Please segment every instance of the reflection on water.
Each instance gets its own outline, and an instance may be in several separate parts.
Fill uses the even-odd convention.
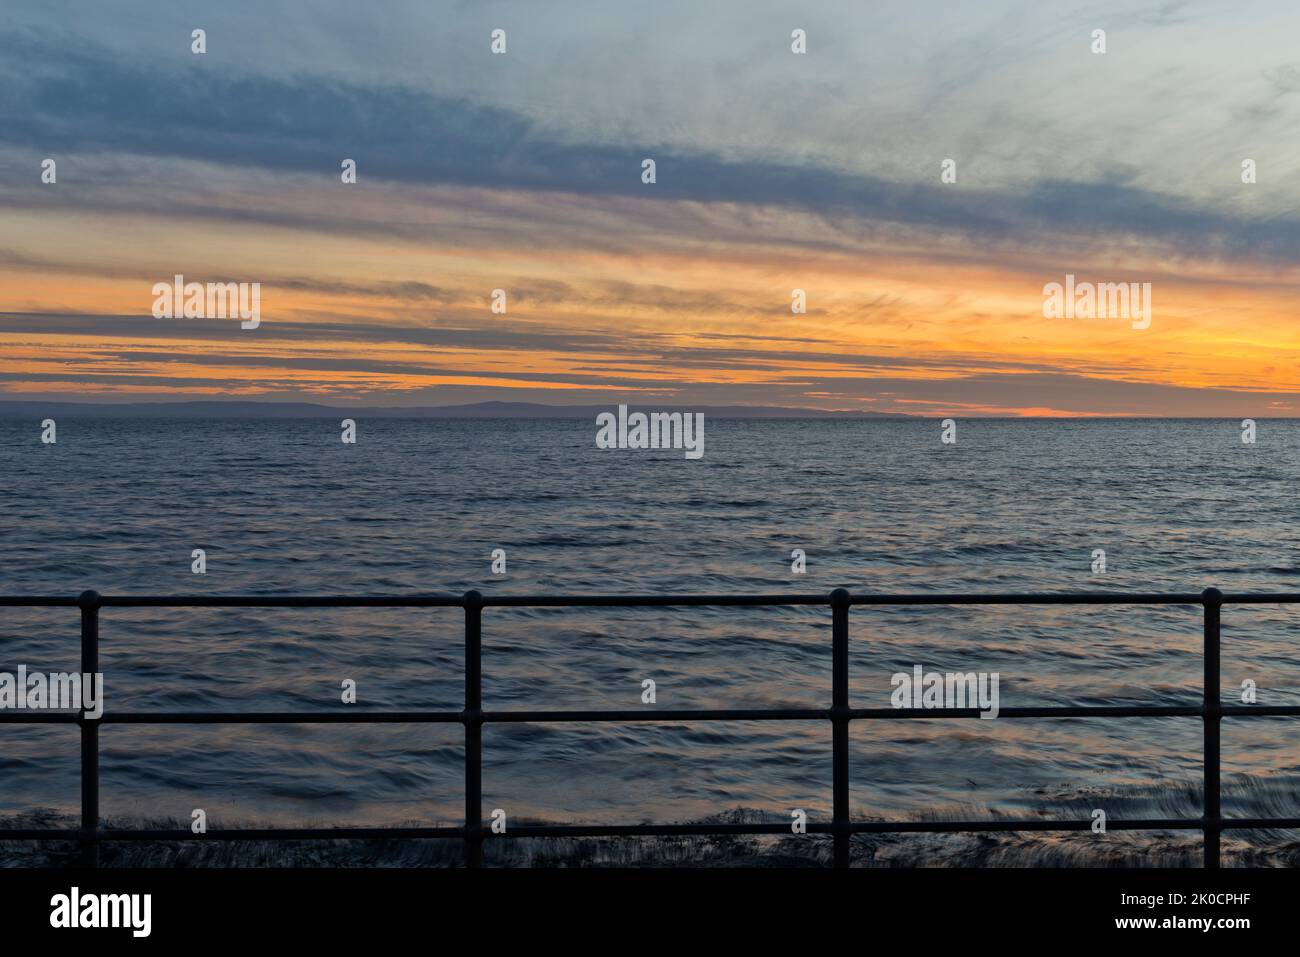
[[[598,451],[589,422],[359,420],[358,445],[343,445],[331,420],[60,420],[57,446],[41,445],[37,423],[0,419],[0,500],[5,530],[0,586],[6,593],[233,594],[648,592],[1019,590],[1300,590],[1300,423],[1262,422],[1258,445],[1242,446],[1237,422],[963,422],[957,446],[941,446],[937,422],[710,421],[708,454],[694,463],[673,452]],[[460,610],[105,609],[101,633],[108,710],[342,710],[340,682],[355,679],[362,709],[460,708],[463,688]],[[107,726],[103,732],[103,814],[114,820],[186,820],[200,806],[214,823],[455,823],[461,811],[461,730],[456,726]],[[808,707],[829,703],[829,613],[826,609],[487,609],[484,621],[484,698],[488,708]],[[1199,814],[1200,720],[954,720],[855,723],[851,738],[855,816],[1083,814],[1100,805],[1113,817]],[[512,818],[601,823],[706,819],[730,813],[829,815],[830,732],[822,723],[511,725],[485,729],[484,805],[507,808]],[[926,607],[853,609],[851,661],[854,705],[887,707],[894,671],[998,671],[1002,705],[1199,703],[1201,625],[1198,608]],[[1224,609],[1223,695],[1234,701],[1244,679],[1256,682],[1261,704],[1300,704],[1299,608],[1267,605]],[[1254,719],[1224,722],[1225,814],[1298,814],[1296,722]],[[69,727],[0,728],[0,813],[76,812],[78,734]],[[77,614],[65,609],[6,609],[0,616],[0,671],[77,669]],[[878,846],[958,847],[954,839],[907,836]],[[492,549],[508,552],[508,575],[490,575]],[[207,550],[207,575],[190,573],[191,549]],[[791,549],[806,550],[807,574],[791,574]],[[643,679],[656,681],[657,705],[641,705]],[[1279,835],[1253,835],[1241,847],[1273,847]],[[1093,550],[1106,550],[1106,574],[1092,573]],[[1025,835],[1034,847],[1055,848],[1058,838]]]

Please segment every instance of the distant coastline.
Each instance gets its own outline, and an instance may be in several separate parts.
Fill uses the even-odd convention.
[[[495,401],[443,406],[397,407],[333,406],[315,403],[236,400],[212,400],[105,403],[25,400],[0,400],[0,418],[51,416],[134,418],[149,417],[175,418],[236,417],[259,418],[328,418],[363,415],[369,418],[525,418],[593,419],[597,414],[617,408],[618,404],[551,405],[539,403]],[[654,403],[646,405],[628,405],[631,411],[687,411],[717,418],[769,418],[914,419],[919,417],[905,414],[823,410],[791,407],[669,405]]]

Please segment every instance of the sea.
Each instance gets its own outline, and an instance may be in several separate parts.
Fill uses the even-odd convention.
[[[947,444],[938,419],[708,419],[704,456],[689,460],[680,449],[598,449],[595,421],[567,419],[391,419],[356,414],[356,443],[330,418],[60,418],[52,445],[35,419],[0,418],[0,593],[8,595],[407,595],[664,594],[1026,592],[1300,592],[1300,421],[1260,420],[1249,444],[1239,420],[961,419]],[[465,692],[461,609],[104,608],[100,627],[105,711],[309,711],[460,710]],[[459,725],[339,724],[307,725],[105,725],[101,731],[101,813],[107,826],[188,825],[199,808],[211,826],[353,826],[461,824],[465,733]],[[828,608],[487,608],[483,617],[483,706],[492,710],[816,708],[831,704],[831,628]],[[1117,820],[1201,814],[1202,721],[1185,718],[857,720],[850,730],[851,813],[858,821],[1026,817]],[[510,821],[599,824],[831,819],[830,722],[671,721],[659,723],[490,724],[484,729],[483,806]],[[1198,606],[855,606],[850,613],[850,695],[854,708],[889,708],[897,674],[924,671],[998,674],[1000,706],[1201,704],[1202,612]],[[1118,830],[1059,834],[861,837],[854,861],[876,865],[1196,863],[1199,832],[1146,835]],[[77,727],[0,724],[0,827],[31,821],[74,822],[80,807]],[[1267,603],[1223,608],[1222,701],[1300,705],[1300,606]],[[1223,721],[1224,816],[1300,816],[1300,718],[1228,718]],[[78,671],[79,619],[73,608],[0,608],[0,673]],[[1227,863],[1295,863],[1300,832],[1262,829],[1224,834]],[[802,859],[796,837],[729,848],[730,854]],[[654,862],[694,859],[683,843],[645,843],[638,852]],[[576,863],[595,843],[536,852]]]

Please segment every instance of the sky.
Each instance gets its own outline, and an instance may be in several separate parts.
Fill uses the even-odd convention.
[[[767,2],[497,2],[262,0],[255,2],[6,0],[0,10],[0,399],[119,401],[235,398],[371,406],[446,405],[495,399],[560,404],[771,405],[936,415],[1300,416],[1300,6],[1292,2]],[[261,283],[258,328],[223,318],[155,318],[153,286],[185,281]],[[1046,316],[1044,287],[1070,276],[1078,283],[1137,283],[1150,307],[1148,324],[1122,316]],[[206,53],[192,53],[192,30],[205,30]],[[343,160],[356,160],[356,183],[342,182]],[[792,53],[793,30],[805,31],[806,53]],[[492,52],[492,31],[505,31],[505,53]],[[55,182],[42,182],[43,160],[55,160]],[[793,290],[804,291],[806,312],[792,312]],[[643,182],[643,160],[655,160],[655,182]]]

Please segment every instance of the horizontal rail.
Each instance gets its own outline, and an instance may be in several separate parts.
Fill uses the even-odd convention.
[[[1204,593],[1062,593],[924,593],[851,595],[850,606],[909,605],[1202,605]],[[465,596],[122,596],[100,595],[97,599],[100,607],[251,607],[274,608],[345,607],[465,607]],[[773,594],[769,595],[564,596],[505,595],[481,596],[481,607],[692,607],[707,606],[732,607],[827,606],[832,603],[827,595]],[[77,607],[82,599],[68,596],[0,596],[0,607]],[[1223,604],[1300,604],[1300,592],[1223,594]]]
[[[1166,705],[1058,705],[999,708],[997,718],[1198,718],[1203,722],[1204,812],[1200,818],[1107,820],[1108,830],[1202,830],[1206,868],[1219,866],[1219,835],[1225,830],[1300,828],[1300,818],[1223,818],[1220,812],[1220,723],[1223,718],[1300,716],[1300,705],[1243,706],[1222,704],[1220,682],[1220,615],[1223,604],[1300,604],[1300,593],[1224,594],[1212,588],[1197,593],[851,594],[842,588],[826,594],[615,596],[485,596],[474,590],[461,595],[364,596],[104,596],[90,590],[78,596],[0,596],[0,607],[78,607],[81,613],[82,672],[98,673],[99,613],[105,607],[201,607],[324,608],[328,607],[463,608],[465,619],[465,696],[460,710],[179,712],[169,711],[107,712],[96,718],[72,712],[0,710],[0,724],[73,724],[81,727],[82,823],[77,829],[33,828],[0,829],[0,841],[77,841],[83,865],[97,866],[100,843],[134,841],[409,839],[455,839],[462,842],[466,867],[481,866],[484,841],[498,837],[561,837],[790,835],[790,823],[719,823],[608,825],[515,824],[507,833],[493,834],[482,819],[482,726],[489,723],[674,723],[721,721],[831,721],[833,733],[833,819],[807,822],[805,832],[832,835],[835,867],[849,865],[849,839],[853,834],[1060,831],[1090,831],[1093,820],[1006,819],[899,821],[853,821],[849,812],[849,723],[856,720],[978,719],[986,716],[980,709],[858,708],[850,707],[848,611],[853,606],[959,605],[1188,605],[1203,607],[1203,677],[1200,703]],[[465,730],[465,819],[461,826],[213,829],[199,835],[183,829],[116,829],[99,825],[99,726],[103,724],[367,724],[462,724]],[[486,607],[770,607],[804,605],[832,608],[832,704],[830,708],[553,710],[487,710],[482,707],[481,615]]]
[[[106,712],[96,720],[71,712],[0,712],[0,724],[79,724],[84,721],[102,724],[237,724],[464,723],[473,719],[483,723],[624,723],[748,721],[813,721],[833,718],[832,709],[805,709],[582,710],[484,711],[474,718],[459,711],[419,712],[396,711],[344,712]],[[1205,711],[1201,705],[1179,706],[1057,706],[1000,708],[997,718],[1203,717]],[[850,720],[882,720],[913,719],[934,720],[983,718],[980,709],[851,708],[847,713]],[[1222,706],[1223,717],[1300,716],[1300,706]]]
[[[185,829],[98,829],[94,839],[99,842],[190,841],[276,841],[464,839],[465,829],[459,826],[437,827],[213,828],[200,835]],[[587,825],[513,825],[507,834],[485,834],[485,839],[539,837],[697,836],[756,835],[790,836],[789,823],[699,823],[693,824]],[[849,832],[863,834],[1025,832],[1060,832],[1092,830],[1093,820],[1012,819],[989,818],[985,819],[901,821],[850,821]],[[1129,831],[1199,830],[1204,827],[1204,818],[1111,819],[1107,819],[1106,830]],[[0,841],[79,841],[83,832],[75,828],[31,828],[23,829],[0,829]],[[1300,830],[1300,817],[1283,818],[1226,818],[1219,823],[1222,830]],[[807,833],[834,834],[835,822],[808,821]]]
[[[459,827],[428,828],[408,827],[384,828],[384,827],[335,828],[265,828],[211,829],[202,834],[196,834],[187,829],[98,829],[93,836],[93,841],[164,841],[249,840],[272,841],[405,839],[459,839],[463,837],[463,829]],[[78,841],[84,839],[81,829],[0,829],[0,841]]]

